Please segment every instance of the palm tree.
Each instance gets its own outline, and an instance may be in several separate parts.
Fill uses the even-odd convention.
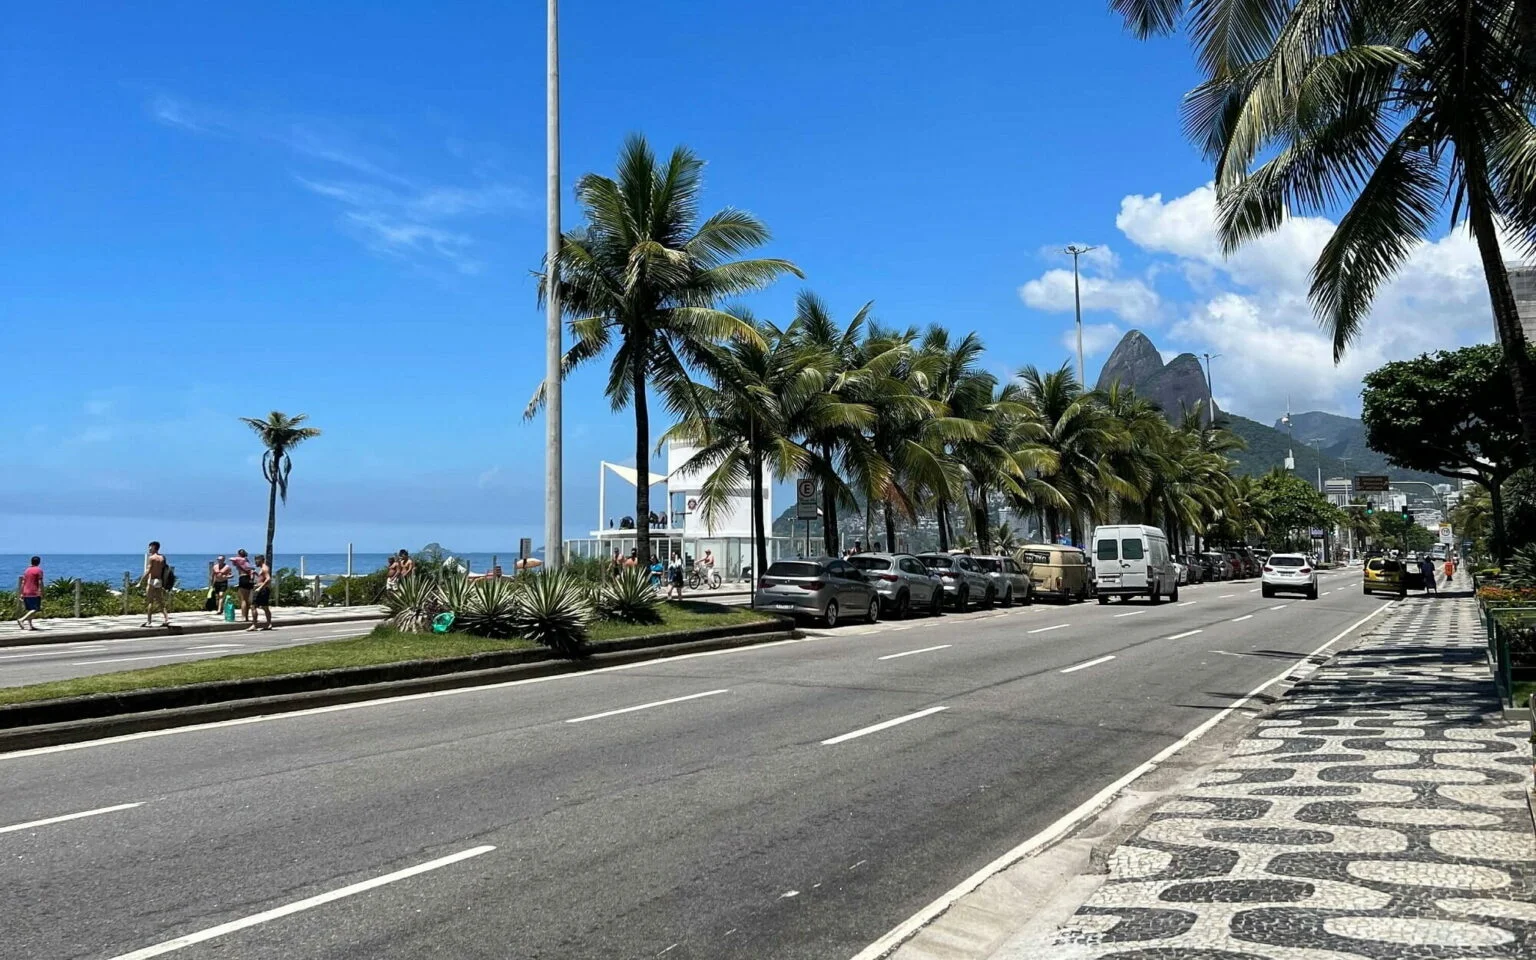
[[[1131,442],[1114,418],[1092,396],[1085,394],[1066,364],[1055,371],[1044,374],[1033,366],[1027,366],[1017,375],[1040,427],[1040,445],[1049,451],[1052,464],[1042,473],[1062,499],[1063,506],[1047,506],[1044,512],[1051,540],[1059,536],[1064,511],[1074,542],[1084,543],[1083,519],[1096,523],[1106,520],[1117,499],[1136,499],[1141,495],[1133,483],[1116,473],[1111,459]]]
[[[981,339],[972,331],[951,346],[949,331],[934,325],[925,334],[919,347],[921,353],[919,386],[925,396],[948,412],[951,418],[962,421],[971,420],[969,414],[983,409],[992,397],[997,378],[979,369],[984,349]],[[964,494],[965,470],[954,451],[961,439],[934,435],[929,438],[931,455],[946,460],[946,468],[932,473],[920,494],[933,505],[937,519],[940,550],[948,550],[952,539],[951,508]],[[983,424],[962,432],[979,439],[986,432]]]
[[[1112,0],[1133,30],[1142,36],[1171,32],[1186,14],[1207,78],[1186,99],[1185,117],[1192,136],[1215,162],[1221,238],[1228,251],[1280,225],[1293,212],[1326,212],[1344,200],[1350,205],[1312,270],[1311,300],[1333,334],[1335,360],[1359,333],[1377,289],[1404,265],[1414,248],[1428,237],[1448,199],[1453,222],[1465,217],[1477,245],[1529,452],[1536,457],[1536,368],[1528,354],[1498,237],[1500,222],[1523,247],[1536,243],[1536,4],[1505,0],[1359,0]]]
[[[293,448],[305,441],[322,435],[320,429],[303,425],[307,419],[307,414],[291,416],[273,410],[266,418],[240,417],[241,421],[251,428],[258,436],[264,448],[261,465],[264,477],[269,485],[269,502],[264,555],[275,570],[274,543],[276,510],[279,497],[285,504],[292,465],[290,454]]]
[[[767,228],[749,213],[727,208],[698,221],[703,161],[686,148],[677,147],[663,165],[640,135],[628,137],[620,153],[616,178],[591,173],[579,179],[575,193],[586,219],[585,225],[564,235],[557,259],[561,307],[571,319],[573,342],[562,362],[565,373],[613,349],[605,392],[614,410],[633,407],[635,425],[637,550],[642,563],[649,560],[650,493],[647,478],[651,446],[648,389],[657,390],[674,416],[701,416],[705,399],[689,374],[706,360],[713,345],[732,339],[758,341],[759,334],[752,323],[717,306],[722,300],[767,286],[783,274],[801,275],[790,261],[775,258],[731,259],[769,240]],[[526,411],[531,418],[543,400],[542,386]]]

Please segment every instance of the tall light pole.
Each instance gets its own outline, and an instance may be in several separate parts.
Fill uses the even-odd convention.
[[[563,412],[562,363],[563,345],[557,259],[561,243],[558,0],[547,0],[547,243],[545,281],[546,303],[546,351],[545,404],[546,416],[545,563],[547,569],[558,569],[563,563]],[[644,473],[646,464],[637,466]]]
[[[1069,244],[1064,251],[1072,256],[1073,262],[1074,295],[1076,326],[1077,372],[1080,386],[1087,390],[1084,365],[1082,313],[1081,307],[1079,273],[1079,256],[1097,248],[1093,246],[1083,246],[1076,244]]]
[[[1208,353],[1201,354],[1205,359],[1207,386],[1207,418],[1208,426],[1214,426],[1214,404],[1211,365],[1212,359],[1221,358],[1220,354],[1213,355]]]
[[[1317,481],[1319,494],[1324,492],[1321,466],[1321,461],[1322,457],[1320,445],[1322,438],[1312,438],[1312,442],[1317,458]]]

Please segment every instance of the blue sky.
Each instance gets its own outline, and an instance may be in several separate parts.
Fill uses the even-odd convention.
[[[0,456],[0,551],[133,551],[151,536],[199,551],[257,543],[266,517],[257,447],[236,416],[306,411],[326,435],[296,452],[292,497],[279,522],[279,550],[385,549],[437,540],[461,550],[502,549],[542,530],[542,425],[520,415],[542,372],[542,318],[533,293],[543,242],[543,8],[541,4],[324,2],[251,6],[163,2],[36,4],[8,11],[0,51],[0,186],[8,205],[0,224],[0,304],[10,365],[11,441]],[[872,298],[882,321],[978,330],[997,373],[1065,362],[1071,291],[1057,249],[1068,240],[1107,245],[1086,267],[1091,376],[1122,330],[1139,325],[1163,348],[1218,351],[1217,399],[1257,419],[1274,419],[1288,395],[1299,409],[1357,410],[1358,376],[1385,358],[1488,335],[1474,259],[1460,234],[1427,247],[1419,280],[1391,293],[1389,307],[1451,310],[1451,320],[1416,333],[1386,323],[1352,364],[1323,365],[1303,296],[1307,260],[1332,224],[1305,220],[1230,263],[1211,252],[1207,168],[1180,134],[1177,105],[1195,77],[1182,41],[1134,42],[1102,5],[979,1],[743,4],[567,0],[562,15],[566,225],[579,220],[568,188],[583,171],[609,171],[623,136],[642,131],[659,150],[686,142],[708,161],[706,207],[747,207],[774,230],[769,253],[793,259],[842,316]],[[628,460],[631,422],[601,398],[602,370],[592,366],[567,385],[566,533],[578,536],[596,520],[597,460]],[[750,300],[759,314],[783,318],[800,284],[787,282]],[[1300,357],[1294,372],[1269,365],[1277,349]]]

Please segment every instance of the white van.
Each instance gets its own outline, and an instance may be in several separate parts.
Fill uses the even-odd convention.
[[[1092,552],[1097,596],[1101,604],[1106,604],[1111,596],[1145,596],[1152,603],[1159,603],[1163,596],[1178,601],[1178,578],[1165,535],[1159,528],[1145,525],[1110,525],[1094,529]]]

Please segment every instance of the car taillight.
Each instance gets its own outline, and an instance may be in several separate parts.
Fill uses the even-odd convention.
[[[957,575],[953,572],[947,571],[943,571],[938,575],[944,579],[955,579]]]
[[[814,591],[822,589],[826,586],[826,582],[818,580],[798,584],[804,590]]]
[[[1302,574],[1308,574],[1312,572],[1310,567],[1303,567],[1298,571]]]
[[[1272,566],[1267,565],[1262,569],[1266,572],[1274,572]]]
[[[899,579],[895,574],[880,574],[879,579],[889,582],[897,582]]]
[[[766,589],[772,586],[774,582],[766,578],[760,578],[758,582],[758,589]]]

